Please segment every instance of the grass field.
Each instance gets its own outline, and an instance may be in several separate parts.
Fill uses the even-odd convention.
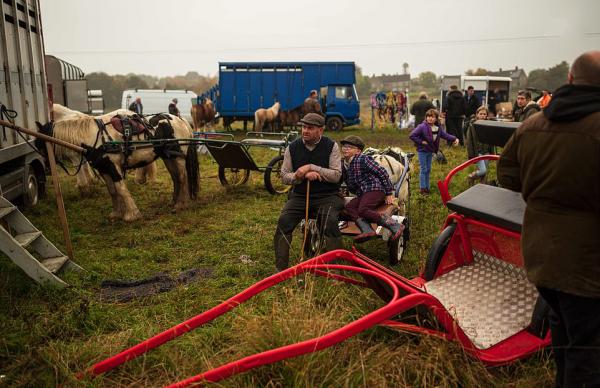
[[[189,209],[175,213],[169,205],[172,185],[161,162],[158,182],[138,187],[130,178],[128,184],[144,218],[132,224],[107,221],[111,204],[105,188],[99,185],[90,198],[80,198],[72,178],[62,174],[61,180],[75,253],[75,261],[86,270],[82,275],[69,273],[65,278],[74,287],[64,290],[42,288],[30,280],[5,257],[0,257],[0,386],[160,386],[186,378],[238,358],[271,348],[310,338],[339,327],[382,305],[380,300],[367,290],[310,278],[302,289],[291,281],[264,293],[232,312],[94,380],[77,381],[75,374],[96,362],[210,308],[274,272],[272,237],[278,216],[286,198],[272,196],[263,188],[263,176],[253,172],[247,186],[229,189],[219,186],[214,162],[204,155],[201,159],[201,196]],[[327,350],[263,367],[221,382],[222,386],[365,386],[440,386],[444,387],[499,386],[527,387],[552,386],[554,371],[549,353],[542,353],[510,366],[490,369],[470,358],[456,344],[376,327]],[[408,278],[417,275],[447,213],[433,184],[431,196],[418,195],[418,166],[415,160],[411,186],[411,240],[404,261],[394,269]],[[100,281],[107,279],[141,279],[163,271],[174,275],[191,268],[212,269],[212,276],[167,292],[126,303],[104,303],[99,297]],[[24,214],[60,248],[64,249],[51,184],[47,198]],[[337,140],[349,134],[361,135],[368,145],[378,147],[394,145],[413,152],[406,130],[399,131],[389,126],[371,133],[367,128],[349,129],[330,135]],[[443,165],[433,163],[432,184],[467,157],[464,148],[443,149],[450,163]],[[382,241],[371,241],[360,248],[369,256],[385,264],[387,249]],[[299,257],[300,233],[294,235],[292,257]],[[264,151],[254,155],[264,166],[273,155]],[[464,175],[457,177],[457,192],[466,186]],[[345,248],[351,248],[351,240],[345,239]]]

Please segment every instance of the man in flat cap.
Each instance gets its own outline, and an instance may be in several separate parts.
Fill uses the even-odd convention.
[[[292,239],[292,232],[305,215],[306,197],[307,189],[309,193],[309,212],[317,215],[317,222],[324,231],[325,243],[325,251],[333,250],[341,247],[341,234],[338,227],[338,216],[344,205],[343,199],[338,195],[342,171],[341,166],[341,156],[339,147],[334,141],[323,135],[325,122],[323,116],[317,113],[309,113],[300,120],[302,128],[301,137],[290,144],[285,151],[281,174],[283,183],[293,185],[279,218],[274,240],[276,267],[279,272],[289,267],[289,250]],[[307,181],[311,181],[308,189]]]

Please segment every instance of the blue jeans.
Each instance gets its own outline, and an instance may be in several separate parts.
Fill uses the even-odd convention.
[[[420,173],[419,177],[420,189],[429,189],[430,185],[430,174],[432,161],[433,153],[429,152],[417,151],[420,168]]]
[[[477,169],[477,170],[475,173],[476,176],[481,177],[485,176],[487,172],[487,168],[489,164],[489,160],[481,160],[476,163]],[[483,154],[479,154],[480,157]]]

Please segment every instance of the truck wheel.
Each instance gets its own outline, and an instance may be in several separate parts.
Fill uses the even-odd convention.
[[[283,155],[279,155],[271,160],[265,170],[264,177],[264,183],[266,188],[270,193],[274,195],[279,194],[285,194],[291,189],[291,185],[286,185],[281,182],[281,167],[283,163]]]
[[[245,169],[231,168],[224,168],[219,165],[218,175],[220,183],[224,186],[237,186],[245,184],[249,180],[250,170]]]
[[[430,249],[426,260],[424,272],[424,278],[427,282],[433,279],[443,256],[446,251],[451,239],[454,234],[457,225],[454,223],[447,226],[440,234],[434,242]]]
[[[39,189],[40,185],[34,169],[30,166],[25,184],[23,195],[23,205],[28,208],[34,207],[38,204],[39,200]]]
[[[338,117],[329,117],[326,122],[326,126],[327,130],[332,131],[339,131],[343,128],[343,124],[342,120]]]

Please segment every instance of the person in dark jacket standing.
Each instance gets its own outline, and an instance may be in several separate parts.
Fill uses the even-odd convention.
[[[128,108],[129,110],[141,115],[143,114],[143,106],[140,97],[137,97],[134,102],[131,103]]]
[[[526,204],[521,240],[522,252],[528,279],[536,285],[541,295],[551,308],[550,325],[556,365],[556,387],[600,387],[600,117],[600,51],[592,51],[579,56],[573,63],[568,76],[568,83],[556,90],[550,102],[542,113],[533,115],[520,126],[506,144],[499,161],[497,174],[500,184],[509,189],[521,192]]]
[[[435,109],[430,109],[426,114],[425,121],[416,127],[411,133],[409,137],[416,145],[420,168],[419,183],[420,181],[420,194],[430,194],[430,188],[429,175],[431,170],[432,156],[438,152],[440,137],[457,146],[459,142],[456,137],[447,133],[443,129],[443,120],[438,121],[439,115]]]
[[[316,90],[312,90],[309,95],[305,100],[302,107],[302,111],[303,115],[305,115],[309,113],[317,113],[321,114],[322,111],[321,106],[318,100],[318,94]]]
[[[523,122],[523,121],[541,110],[540,106],[536,102],[532,100],[531,92],[527,90],[520,90],[517,95],[516,105],[517,107],[513,115],[514,121],[519,122]]]
[[[178,100],[177,98],[173,98],[171,103],[169,104],[168,109],[169,114],[171,114],[180,117],[180,112],[177,106]]]
[[[289,265],[289,250],[292,239],[292,233],[300,221],[305,217],[306,194],[309,190],[309,212],[317,215],[317,220],[324,233],[326,250],[330,251],[341,247],[341,234],[338,227],[338,220],[339,212],[344,208],[344,200],[338,194],[342,175],[341,160],[341,155],[338,144],[323,135],[324,127],[324,117],[317,113],[309,113],[300,120],[302,127],[301,137],[290,144],[285,150],[281,173],[282,182],[293,185],[279,218],[274,238],[274,245],[277,271],[285,270]]]
[[[456,85],[452,85],[446,97],[446,103],[444,106],[444,110],[446,122],[446,128],[448,133],[459,139],[459,144],[464,145],[463,134],[463,120],[465,116],[465,101],[462,93]],[[450,140],[447,145],[451,145]]]
[[[340,141],[344,160],[343,167],[343,176],[349,191],[357,195],[346,206],[346,212],[359,228],[362,233],[354,237],[354,241],[360,243],[368,240],[376,236],[376,232],[372,229],[371,223],[375,223],[391,231],[390,241],[396,241],[402,234],[404,228],[392,218],[386,215],[380,215],[375,209],[384,203],[389,205],[394,203],[393,186],[387,171],[370,156],[362,153],[364,146],[363,140],[359,136],[350,135]]]
[[[435,108],[432,102],[428,100],[428,96],[425,92],[421,92],[417,101],[414,102],[410,110],[410,114],[415,115],[415,128],[424,121],[426,112],[431,109],[435,109]]]
[[[464,96],[465,102],[465,114],[467,121],[471,119],[472,116],[476,113],[477,109],[481,106],[481,102],[476,94],[473,86],[468,86],[466,95]]]

